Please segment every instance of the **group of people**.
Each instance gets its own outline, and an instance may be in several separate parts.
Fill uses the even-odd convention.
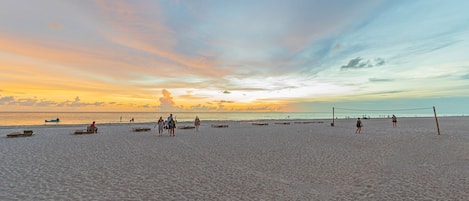
[[[361,130],[363,126],[363,124],[360,118],[358,118],[356,124],[356,129],[355,134],[357,134],[361,133]],[[392,124],[393,128],[397,127],[397,117],[393,114],[391,118],[392,120]]]
[[[168,132],[170,136],[175,136],[174,130],[176,126],[176,123],[171,113],[170,115],[165,122],[161,116],[160,117],[157,122],[155,126],[155,127],[158,126],[158,134],[160,137],[163,133],[163,129],[165,128],[168,129]]]
[[[165,122],[165,119],[164,121],[161,115],[160,117],[156,123],[155,127],[158,126],[158,135],[161,136],[162,136],[164,128],[168,129],[168,134],[171,136],[175,136],[175,130],[174,132],[176,125],[176,120],[174,119],[172,114],[170,114],[170,115]],[[200,124],[200,120],[198,116],[196,116],[194,124],[196,131],[198,131]]]

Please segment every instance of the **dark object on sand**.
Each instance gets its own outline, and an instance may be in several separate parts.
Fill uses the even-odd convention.
[[[252,123],[252,125],[260,125],[264,126],[265,125],[270,125],[268,123],[260,122],[254,122],[256,123]]]
[[[181,129],[195,129],[195,126],[179,126],[176,128]]]
[[[146,132],[151,130],[151,128],[150,128],[144,127],[146,128],[133,128],[132,131],[135,132]]]
[[[287,125],[292,124],[289,122],[276,122],[273,124]]]
[[[211,127],[214,128],[225,128],[229,126],[226,124],[212,124]]]
[[[29,137],[35,134],[33,132],[32,130],[24,130],[23,133],[19,132],[15,132],[7,134],[7,137]]]
[[[73,133],[76,134],[93,134],[97,133],[97,128],[95,127],[96,128],[91,128],[91,126],[88,126],[86,130],[77,130]]]

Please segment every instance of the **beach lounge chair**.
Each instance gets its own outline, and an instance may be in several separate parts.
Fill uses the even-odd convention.
[[[176,128],[181,129],[195,129],[195,126],[179,126]]]
[[[214,128],[225,128],[229,126],[226,124],[212,124],[211,127]]]
[[[273,124],[282,125],[288,125],[291,123],[289,122],[276,122]]]
[[[258,122],[254,122],[256,123],[252,123],[252,125],[270,125],[268,123]]]
[[[73,133],[76,134],[92,134],[97,133],[97,128],[95,127],[96,128],[91,128],[89,125],[86,130],[77,130]]]
[[[132,131],[135,132],[144,132],[152,130],[150,129],[152,128],[148,128],[144,127],[146,128],[133,128]]]
[[[19,132],[14,132],[7,134],[7,137],[29,137],[35,134],[33,132],[32,130],[24,130],[23,133]]]

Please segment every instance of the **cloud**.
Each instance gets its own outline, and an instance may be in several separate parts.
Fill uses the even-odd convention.
[[[369,78],[369,81],[372,82],[391,82],[395,80],[393,79],[379,78]]]
[[[77,96],[76,96],[74,101],[73,102],[69,102],[67,105],[67,106],[74,107],[78,107],[88,105],[88,104],[80,102],[80,98]]]
[[[348,64],[341,67],[341,70],[352,69],[356,69],[369,68],[376,67],[380,66],[385,65],[385,60],[381,58],[376,58],[372,60],[365,60],[359,57],[356,58],[351,60],[350,60]]]
[[[59,103],[54,101],[46,100],[39,100],[36,98],[19,98],[11,96],[6,96],[8,97],[4,97],[0,98],[0,105],[14,105],[21,106],[42,107],[51,107],[49,106],[58,107],[76,107],[92,105],[97,106],[103,106],[104,102],[87,103],[81,102],[79,97],[77,96],[76,96],[74,101],[67,101],[69,100]]]
[[[79,107],[92,106],[101,107],[106,105],[105,102],[97,102],[99,101],[93,102],[82,102],[79,96],[76,96],[73,101],[66,100],[66,101],[60,103],[56,103],[56,106],[59,107]]]
[[[47,101],[43,100],[38,102],[37,103],[35,106],[41,107],[56,106],[57,104],[57,102],[53,101]]]
[[[32,106],[36,105],[37,101],[37,99],[29,98],[20,98],[22,99],[18,99],[9,103],[12,105],[28,106]]]
[[[276,106],[261,106],[257,107],[248,107],[247,110],[250,111],[267,111],[272,112],[279,111],[283,108],[282,107]]]
[[[173,97],[171,97],[171,93],[168,90],[164,89],[162,91],[163,98],[162,96],[159,100],[160,100],[160,105],[163,106],[174,106],[174,104]]]
[[[211,107],[206,105],[198,104],[197,105],[191,106],[190,109],[192,111],[208,111],[215,110],[218,108],[214,107]]]
[[[4,96],[6,97],[1,97],[0,100],[0,105],[8,105],[10,102],[14,101],[14,97],[12,96]]]
[[[362,94],[360,95],[363,96],[387,96],[396,94],[400,94],[408,92],[409,91],[403,90],[394,90],[390,91],[381,91],[373,92]]]
[[[93,103],[94,106],[103,106],[106,104],[103,102],[99,102],[95,101],[97,102]]]
[[[163,96],[159,98],[160,104],[158,108],[161,111],[176,111],[182,109],[181,107],[176,106],[175,102],[173,101],[173,97],[172,97],[170,92],[168,90],[164,89],[163,88],[162,93]]]

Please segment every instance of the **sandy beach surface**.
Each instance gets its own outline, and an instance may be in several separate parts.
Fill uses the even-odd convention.
[[[71,135],[77,129],[84,129],[87,125],[59,125],[16,127],[0,127],[0,200],[468,200],[469,193],[469,117],[439,117],[441,135],[437,134],[434,118],[398,118],[398,128],[392,128],[391,119],[363,119],[364,127],[361,134],[355,135],[355,119],[338,119],[334,128],[330,126],[331,120],[280,120],[262,121],[269,125],[255,125],[247,121],[208,122],[203,120],[199,133],[192,129],[176,129],[176,137],[169,137],[165,129],[164,136],[157,136],[152,123],[98,125],[99,134]],[[36,134],[32,137],[6,138],[6,133],[31,129]],[[135,127],[150,127],[151,132],[132,132]],[[212,128],[211,124],[228,124],[228,128]],[[177,125],[193,125],[189,122]]]

